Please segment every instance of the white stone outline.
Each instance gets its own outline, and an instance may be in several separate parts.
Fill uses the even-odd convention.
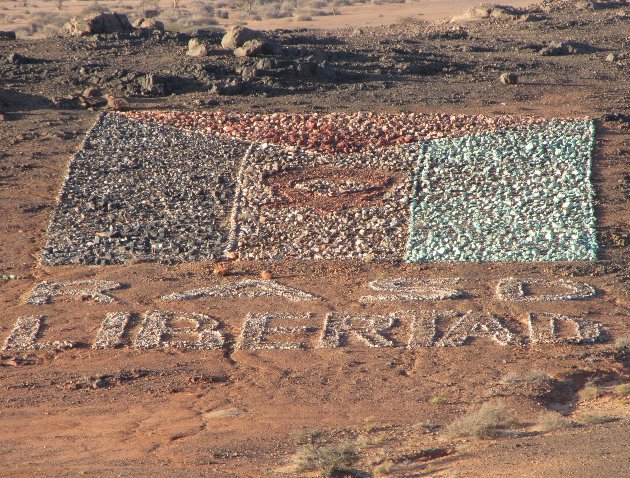
[[[599,322],[586,319],[582,317],[578,317],[546,312],[540,313],[529,313],[527,321],[529,336],[529,340],[531,344],[590,344],[604,341],[606,336],[603,324]],[[573,324],[576,330],[576,336],[572,337],[557,337],[557,321],[569,322]],[[548,318],[549,334],[544,334],[539,331],[534,322],[538,317],[542,320]]]
[[[123,345],[123,337],[126,327],[128,326],[131,314],[127,312],[107,313],[97,333],[96,338],[93,344],[93,349],[109,349],[118,347]]]
[[[37,305],[52,304],[54,297],[68,295],[70,296],[75,295],[87,297],[97,302],[104,303],[110,303],[119,302],[118,298],[106,293],[114,290],[118,290],[122,288],[123,284],[115,282],[103,280],[85,279],[81,280],[53,282],[42,281],[34,286],[26,303]],[[94,286],[91,288],[81,288],[62,290],[66,287],[79,286],[83,285]]]
[[[153,349],[159,347],[170,347],[184,349],[211,350],[221,349],[225,343],[225,337],[217,330],[220,324],[218,320],[205,314],[154,310],[146,312],[139,331],[132,346],[139,349]],[[175,332],[195,333],[199,335],[199,340],[195,342],[164,340],[164,336],[170,331]],[[177,319],[189,320],[196,323],[195,328],[173,328],[170,322]]]
[[[306,344],[299,342],[293,342],[271,343],[267,342],[266,337],[268,334],[279,333],[296,333],[308,331],[309,326],[298,326],[294,327],[276,326],[270,327],[270,322],[275,319],[282,319],[286,320],[297,319],[311,319],[315,315],[311,313],[248,313],[242,325],[239,338],[236,344],[236,348],[242,350],[281,350],[302,349],[306,349]]]
[[[401,301],[425,301],[455,299],[463,297],[464,293],[459,289],[450,289],[438,286],[447,285],[454,285],[460,282],[460,278],[417,279],[415,278],[393,278],[391,279],[378,279],[370,282],[369,287],[374,291],[396,292],[395,294],[362,296],[358,299],[360,303],[386,302]],[[417,289],[425,289],[426,292],[422,293]]]
[[[51,350],[59,351],[72,348],[76,346],[75,342],[66,340],[49,342],[38,344],[37,339],[40,334],[44,319],[44,316],[36,315],[31,316],[19,316],[10,334],[6,340],[2,351]]]
[[[325,321],[321,333],[319,341],[315,348],[337,348],[345,344],[350,334],[371,348],[395,347],[395,343],[384,335],[394,326],[399,318],[399,313],[395,312],[388,315],[380,315],[357,313],[359,314],[337,313],[327,313]],[[367,326],[359,327],[353,327],[353,319],[358,319],[367,321]]]
[[[514,277],[510,277],[499,280],[496,289],[497,296],[500,300],[507,301],[539,301],[543,302],[573,300],[578,300],[590,298],[596,295],[596,290],[587,283],[562,279],[519,279]],[[539,296],[529,296],[525,294],[524,284],[531,284],[566,287],[574,292],[566,294],[550,294]]]
[[[238,297],[247,298],[270,297],[281,297],[295,302],[308,301],[318,301],[322,300],[321,298],[296,288],[279,283],[271,280],[249,279],[231,282],[224,284],[219,284],[205,288],[195,289],[179,293],[174,293],[162,296],[160,299],[166,301],[178,301],[193,300],[206,297],[213,298],[231,298]]]
[[[505,326],[497,316],[483,312],[477,311],[469,310],[448,330],[437,344],[437,346],[444,347],[453,347],[466,345],[469,341],[470,337],[478,337],[469,333],[464,337],[461,330],[463,327],[465,332],[474,331],[479,328],[483,334],[482,336],[490,338],[495,342],[501,346],[514,345],[522,345],[521,340]],[[482,317],[484,322],[479,322]]]

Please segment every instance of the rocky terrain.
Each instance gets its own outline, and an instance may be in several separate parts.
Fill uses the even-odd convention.
[[[412,22],[384,27],[313,30],[171,32],[155,21],[133,22],[110,16],[70,22],[65,35],[43,39],[19,39],[0,33],[0,401],[0,463],[6,476],[243,476],[626,477],[629,464],[630,206],[630,8],[625,1],[579,2],[552,0],[523,9],[484,7],[468,11],[447,22]],[[238,193],[229,158],[247,153],[246,141],[274,142],[252,159],[251,174],[274,169],[273,149],[299,143],[301,160],[324,175],[273,176],[269,184],[299,207],[319,190],[333,191],[312,206],[320,211],[341,211],[336,197],[354,193],[371,202],[401,173],[392,167],[386,177],[369,162],[329,186],[338,162],[384,146],[399,147],[446,132],[491,129],[487,121],[544,123],[551,118],[569,118],[594,128],[592,179],[596,260],[524,262],[410,262],[366,253],[344,259],[305,260],[293,223],[276,228],[259,219],[260,236],[246,234],[258,210],[243,208],[234,247],[215,248],[234,220],[226,206]],[[276,258],[271,249],[285,252],[298,243],[298,253]],[[265,196],[254,188],[248,197],[252,205]],[[107,192],[125,190],[124,203]],[[217,159],[213,170],[201,171],[209,159]],[[548,135],[571,132],[554,125]],[[239,250],[239,240],[256,248]],[[151,217],[158,206],[168,213]],[[377,223],[374,229],[401,226]],[[113,146],[119,156],[107,161]],[[384,245],[388,234],[375,234]],[[539,183],[527,177],[528,189]]]

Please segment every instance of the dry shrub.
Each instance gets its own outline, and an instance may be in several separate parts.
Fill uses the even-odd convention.
[[[569,428],[573,425],[571,421],[559,413],[551,411],[542,412],[538,417],[537,425],[540,430],[544,432],[550,432]]]
[[[377,466],[373,469],[373,476],[376,478],[385,477],[389,476],[393,468],[394,464],[390,461],[387,461]]]
[[[260,16],[265,19],[269,19],[284,18],[293,16],[293,10],[291,6],[280,2],[267,3],[269,4],[260,5],[256,7],[256,13]]]
[[[594,400],[601,396],[601,390],[596,385],[592,384],[588,384],[578,392],[578,397],[580,401],[585,401]]]
[[[617,395],[625,396],[629,396],[630,394],[630,383],[626,383],[624,384],[620,384],[616,386],[614,390]]]
[[[507,418],[507,409],[505,404],[496,401],[484,403],[478,410],[471,412],[456,420],[446,427],[445,433],[448,438],[468,437],[485,438],[497,437],[501,434],[501,430],[509,427],[510,423]]]
[[[543,383],[550,382],[552,379],[545,373],[541,371],[537,370],[533,370],[525,373],[510,373],[505,376],[501,379],[502,384],[510,386],[518,384],[530,384]]]
[[[432,404],[436,405],[443,404],[447,403],[447,399],[441,396],[435,396],[431,398],[429,402]]]
[[[311,21],[313,20],[311,16],[307,14],[298,14],[295,18],[296,21]]]
[[[587,425],[594,425],[607,423],[611,422],[615,420],[615,418],[608,415],[604,413],[598,412],[589,412],[581,415],[579,418],[580,423]]]
[[[630,349],[630,336],[625,336],[627,337],[622,337],[618,338],[615,342],[615,345],[616,349],[620,350],[625,349]]]
[[[320,9],[324,8],[328,6],[328,2],[321,0],[313,0],[315,1],[307,2],[306,5],[314,9]]]
[[[314,445],[308,445],[300,449],[294,456],[294,461],[297,471],[319,471],[322,477],[332,477],[336,473],[342,471],[357,461],[359,456],[353,445],[349,443],[338,444],[319,447]]]
[[[100,4],[96,1],[93,1],[93,2],[82,10],[80,12],[79,16],[83,16],[94,13],[106,12],[110,12],[109,8],[106,7]]]

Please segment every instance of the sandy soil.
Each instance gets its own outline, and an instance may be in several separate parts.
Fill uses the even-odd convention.
[[[348,27],[362,27],[394,24],[411,19],[417,20],[436,21],[461,13],[468,8],[479,4],[478,0],[457,0],[453,1],[435,0],[419,0],[403,3],[376,5],[367,4],[338,7],[335,15],[313,16],[311,20],[306,21],[298,20],[297,16],[277,19],[249,20],[244,22],[255,29],[282,29],[311,28],[330,29]],[[41,22],[51,20],[39,15],[50,14],[64,16],[79,16],[90,4],[84,0],[64,0],[61,10],[53,1],[30,0],[25,6],[19,2],[0,4],[0,14],[5,14],[0,19],[0,30],[10,30],[25,26],[37,19]],[[141,1],[102,0],[98,4],[113,11],[121,11],[135,18],[142,16],[143,6]],[[223,8],[231,16],[227,20],[215,18],[218,27],[228,27],[241,22],[240,18],[243,12],[237,9]],[[531,0],[506,0],[500,4],[521,7],[531,4]],[[155,3],[167,13],[172,3],[163,0]],[[194,3],[188,0],[180,1],[180,10],[190,9]]]
[[[621,57],[630,28],[614,9],[586,12],[560,6],[550,11],[546,23],[483,22],[467,26],[469,38],[449,39],[431,35],[433,27],[422,24],[367,29],[366,35],[353,36],[352,29],[279,33],[284,44],[326,55],[340,72],[336,82],[280,79],[268,87],[252,79],[241,94],[220,97],[192,80],[198,65],[209,65],[218,75],[234,76],[240,61],[208,39],[212,54],[205,58],[185,57],[186,36],[145,39],[24,40],[0,43],[0,58],[16,51],[39,62],[0,65],[0,101],[5,120],[0,123],[0,273],[0,340],[4,343],[19,316],[41,314],[47,319],[40,341],[73,340],[78,346],[60,351],[0,352],[0,463],[4,476],[210,476],[215,477],[317,476],[317,471],[297,472],[295,454],[306,446],[355,445],[360,456],[344,476],[525,477],[628,477],[630,406],[621,385],[629,383],[630,352],[614,342],[630,335],[629,238],[630,170],[627,160],[630,143],[628,123],[605,115],[630,113],[626,63],[605,61],[610,51]],[[400,111],[590,117],[597,121],[594,179],[597,195],[597,227],[601,248],[600,260],[587,263],[484,264],[451,265],[349,262],[233,262],[227,278],[213,275],[213,263],[43,267],[38,262],[47,227],[70,158],[100,109],[60,108],[50,99],[79,93],[90,83],[79,69],[96,67],[121,77],[120,70],[177,75],[188,90],[160,97],[128,96],[131,108],[219,109],[237,111]],[[240,350],[235,345],[247,312],[314,312],[313,332],[304,339],[315,342],[327,312],[386,313],[407,308],[486,312],[505,316],[516,332],[526,338],[528,312],[552,312],[583,317],[604,324],[609,337],[600,344],[501,346],[489,339],[476,339],[466,346],[450,348],[369,348],[355,339],[342,348],[294,350]],[[210,314],[221,320],[228,346],[211,352],[165,348],[142,350],[132,347],[143,312],[163,308]],[[318,303],[293,303],[278,299],[204,299],[172,305],[160,300],[161,295],[258,275],[269,269],[276,280],[326,298]],[[361,305],[357,300],[375,278],[404,277],[438,278],[460,276],[468,298],[440,303]],[[583,281],[595,287],[598,295],[587,300],[540,303],[507,303],[496,299],[496,281],[509,276]],[[121,282],[129,286],[113,293],[121,301],[103,305],[89,300],[59,300],[43,307],[26,303],[31,290],[38,282],[89,278]],[[511,426],[490,439],[450,438],[444,428],[468,412],[495,400],[507,405]],[[134,312],[128,344],[112,351],[90,348],[107,312]],[[394,56],[398,65],[419,51],[458,69],[413,76],[381,59]],[[554,57],[539,56],[533,47],[557,39],[585,42],[597,49],[586,53]],[[540,414],[553,410],[565,415],[564,425],[552,432],[540,427]],[[518,71],[520,84],[507,86],[497,82],[500,71]],[[115,81],[101,84],[103,92],[121,96]],[[542,384],[528,373],[538,370],[547,375]],[[404,327],[394,337],[405,343]],[[524,379],[508,381],[508,373]]]

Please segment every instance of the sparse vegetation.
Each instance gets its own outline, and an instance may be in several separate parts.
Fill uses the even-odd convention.
[[[626,337],[622,337],[618,338],[615,342],[615,345],[616,349],[620,350],[625,349],[630,349],[630,336],[624,336]]]
[[[432,404],[436,405],[443,404],[447,403],[447,399],[441,396],[435,396],[431,398],[429,402]]]
[[[537,426],[541,431],[546,432],[550,432],[564,429],[569,428],[573,425],[570,420],[559,413],[551,411],[547,411],[540,414],[537,421]]]
[[[589,412],[581,415],[579,418],[580,423],[587,425],[594,425],[608,423],[615,420],[615,418],[608,415],[604,413],[598,412]]]
[[[373,476],[377,478],[389,476],[392,470],[394,464],[390,461],[386,461],[377,466],[373,469]]]
[[[318,438],[323,435],[324,431],[318,428],[314,428],[312,429],[308,429],[295,433],[295,439],[298,444],[313,444],[316,440]]]
[[[593,384],[588,384],[578,392],[578,397],[580,401],[587,401],[596,399],[602,395],[600,388]]]
[[[630,396],[630,383],[627,383],[623,384],[616,385],[614,390],[617,395],[626,396]]]
[[[551,378],[547,374],[541,371],[537,370],[533,370],[525,373],[510,373],[502,378],[501,383],[509,386],[517,384],[532,384],[551,381]]]
[[[300,449],[294,457],[294,461],[297,471],[319,471],[322,477],[332,477],[336,473],[342,471],[353,464],[358,460],[359,456],[353,444],[349,443],[341,443],[332,445],[322,446],[308,445]]]
[[[502,402],[485,402],[479,409],[471,412],[456,420],[446,427],[445,431],[445,435],[450,438],[468,437],[483,438],[492,438],[500,435],[502,430],[509,427],[511,423],[507,417],[507,407]]]

